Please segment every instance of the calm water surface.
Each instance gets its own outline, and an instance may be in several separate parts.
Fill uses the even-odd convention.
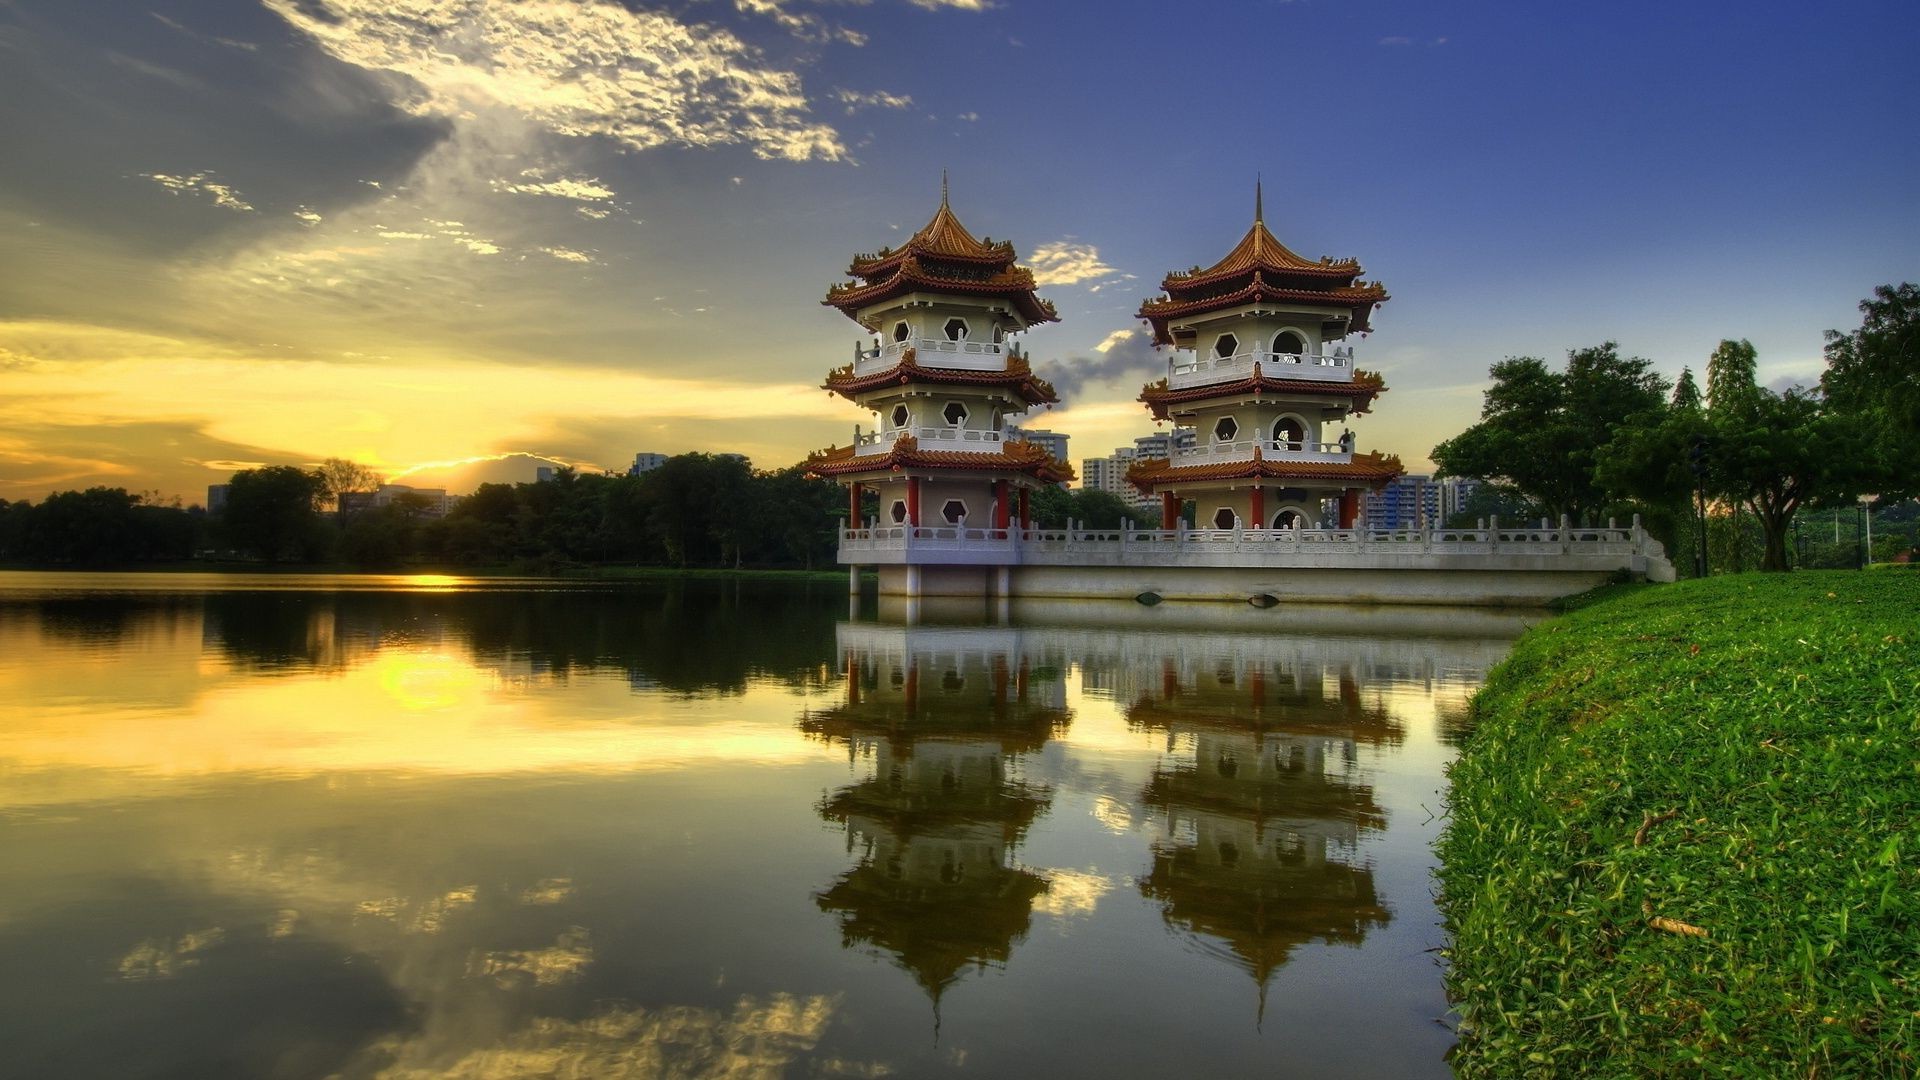
[[[688,583],[605,590],[450,579],[0,575],[0,1075],[142,1077],[929,1076],[1443,1076],[1448,1045],[1429,875],[1439,789],[1466,701],[1521,624],[1489,613],[1067,604],[850,611],[843,587]]]

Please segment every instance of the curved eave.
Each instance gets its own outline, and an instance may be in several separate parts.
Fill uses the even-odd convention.
[[[1221,399],[1268,395],[1295,397],[1331,396],[1350,399],[1353,413],[1365,414],[1374,399],[1388,388],[1376,380],[1356,381],[1344,383],[1272,378],[1257,374],[1246,379],[1233,382],[1174,389],[1166,388],[1164,381],[1146,386],[1137,399],[1149,407],[1156,419],[1167,420],[1172,406]]]
[[[884,453],[855,456],[852,447],[830,449],[808,457],[806,467],[809,475],[821,478],[858,474],[913,470],[918,471],[1010,472],[1029,476],[1047,483],[1068,482],[1075,478],[1075,471],[1070,464],[1059,461],[1034,444],[1023,442],[1010,443],[1000,452],[921,450],[914,439],[904,438],[897,441]]]
[[[858,376],[843,368],[831,373],[821,387],[852,400],[867,392],[878,389],[922,383],[951,386],[966,386],[1005,389],[1013,392],[1029,405],[1053,405],[1060,401],[1051,384],[1033,375],[1024,362],[1010,359],[1008,370],[997,372],[924,367],[907,359],[886,370]]]
[[[1257,302],[1306,304],[1344,308],[1351,312],[1350,331],[1363,332],[1370,329],[1369,320],[1372,307],[1391,298],[1378,283],[1363,285],[1351,285],[1325,291],[1277,288],[1255,275],[1248,284],[1237,290],[1202,299],[1184,300],[1173,297],[1159,298],[1143,302],[1136,315],[1152,324],[1157,344],[1173,344],[1167,324],[1173,319],[1196,316]]]
[[[944,199],[927,224],[917,231],[899,249],[878,255],[856,255],[850,264],[850,273],[862,277],[870,277],[886,271],[912,257],[921,257],[986,266],[1010,264],[1017,258],[1010,242],[986,243],[974,237],[959,220]]]
[[[884,280],[866,284],[851,282],[833,287],[821,303],[834,307],[857,322],[860,309],[918,292],[1005,300],[1017,311],[1027,325],[1058,321],[1058,315],[1051,304],[1037,296],[1031,273],[1024,268],[1013,267],[991,279],[980,281],[941,277],[927,273],[917,263],[909,261]]]
[[[1166,459],[1149,459],[1135,464],[1128,472],[1127,480],[1143,492],[1151,494],[1161,489],[1200,482],[1240,480],[1327,482],[1348,486],[1363,485],[1377,489],[1404,474],[1405,470],[1397,456],[1384,456],[1374,453],[1347,463],[1319,463],[1269,460],[1257,456],[1247,460],[1174,466]]]

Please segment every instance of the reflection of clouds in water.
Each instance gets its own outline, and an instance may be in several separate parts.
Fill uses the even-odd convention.
[[[1134,828],[1134,819],[1130,806],[1110,796],[1102,795],[1096,801],[1091,811],[1091,815],[1115,835],[1124,835]]]
[[[449,915],[474,903],[477,897],[477,886],[469,885],[454,889],[415,905],[404,897],[391,897],[362,901],[356,905],[356,915],[385,919],[405,926],[408,931],[416,933],[438,934],[444,926]],[[403,919],[411,908],[411,919]]]
[[[1116,880],[1093,872],[1063,869],[1051,869],[1044,872],[1049,882],[1048,890],[1034,905],[1034,912],[1063,918],[1091,915],[1101,898],[1113,888]]]
[[[585,928],[575,926],[562,933],[553,946],[536,950],[510,950],[489,952],[469,963],[469,973],[476,977],[491,977],[502,989],[522,985],[530,978],[535,985],[544,986],[558,985],[578,978],[595,959],[589,933]]]
[[[782,994],[759,999],[743,995],[729,1012],[690,1006],[614,1009],[583,1020],[541,1017],[494,1044],[449,1061],[434,1059],[423,1043],[393,1038],[373,1048],[375,1054],[394,1056],[394,1064],[378,1074],[383,1080],[424,1080],[442,1077],[469,1080],[512,1080],[537,1077],[654,1078],[775,1078],[787,1076],[801,1057],[815,1050],[839,1007],[839,997]],[[880,1077],[892,1074],[885,1065],[830,1059],[812,1062],[812,1076]]]
[[[562,902],[573,895],[574,887],[571,878],[550,878],[541,881],[521,894],[521,902],[531,905],[550,905]]]
[[[141,943],[119,960],[117,967],[118,978],[128,981],[145,981],[171,978],[200,962],[197,953],[224,940],[227,934],[219,926],[187,933],[176,939],[150,939]]]

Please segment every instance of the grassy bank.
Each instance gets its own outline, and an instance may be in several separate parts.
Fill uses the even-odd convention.
[[[1452,938],[1449,987],[1465,1022],[1455,1067],[1462,1076],[1582,1075],[1913,1076],[1920,1066],[1920,573],[1807,572],[1781,576],[1750,575],[1614,590],[1527,634],[1473,703],[1477,727],[1453,771],[1449,815],[1440,844],[1442,907]]]

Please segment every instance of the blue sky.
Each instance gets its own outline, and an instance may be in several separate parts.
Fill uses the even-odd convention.
[[[352,456],[388,470],[522,452],[618,468],[636,451],[741,450],[771,468],[846,437],[863,416],[816,387],[847,352],[856,328],[818,302],[852,254],[896,241],[931,216],[946,168],[956,211],[975,233],[1013,240],[1063,317],[1028,341],[1070,399],[1033,423],[1073,434],[1075,457],[1100,454],[1152,426],[1133,396],[1165,363],[1144,348],[1132,313],[1168,270],[1213,261],[1244,233],[1260,175],[1271,229],[1304,256],[1355,256],[1394,295],[1357,351],[1393,388],[1360,427],[1362,442],[1423,466],[1430,447],[1474,420],[1490,363],[1614,340],[1674,375],[1728,336],[1752,339],[1769,380],[1817,378],[1823,330],[1857,326],[1856,304],[1878,284],[1914,279],[1920,255],[1920,139],[1907,108],[1920,97],[1920,6],[1901,4],[1074,3],[1031,0],[698,0],[664,5],[508,0],[0,0],[0,436],[0,498],[101,483],[193,496],[236,466]]]

